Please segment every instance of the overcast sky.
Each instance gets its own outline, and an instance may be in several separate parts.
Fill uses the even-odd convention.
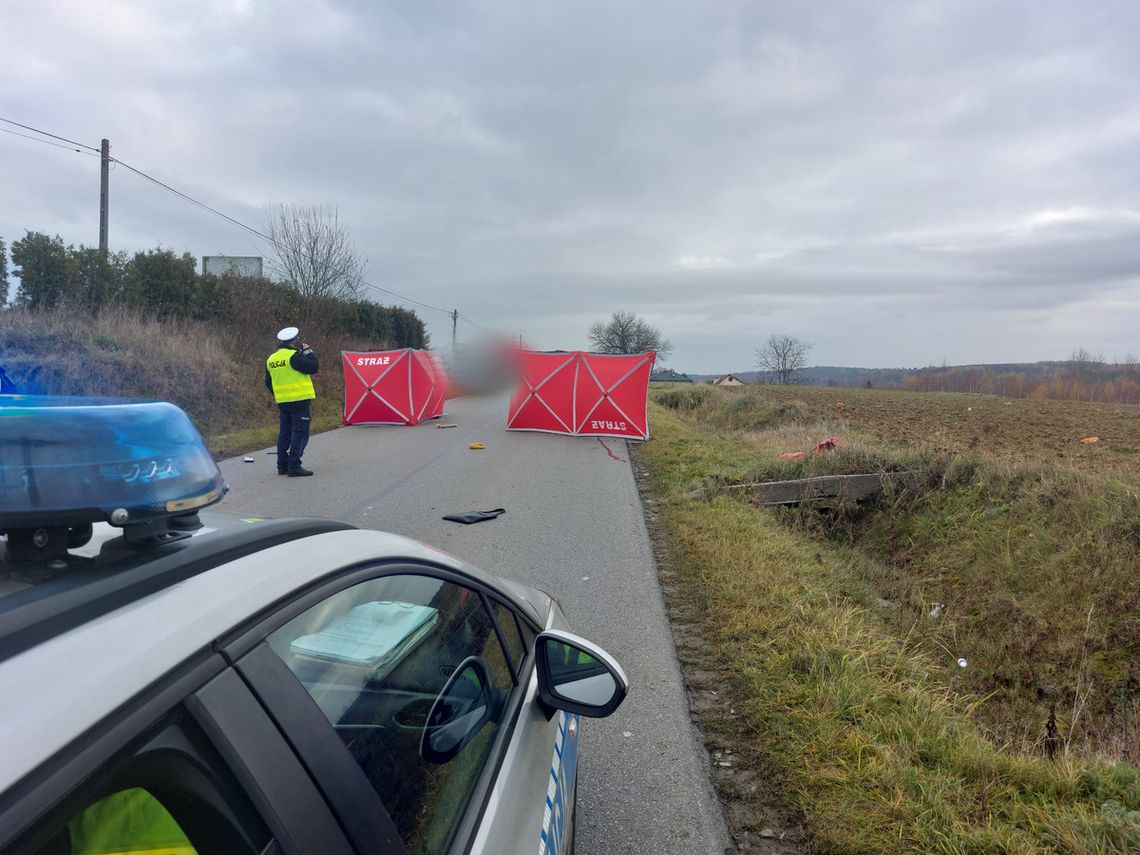
[[[862,2],[625,0],[605,3],[294,0],[0,0],[0,116],[93,145],[109,137],[113,155],[244,222],[262,228],[269,203],[333,204],[367,261],[370,282],[514,335],[541,349],[586,347],[588,326],[619,308],[636,312],[660,328],[675,346],[667,366],[695,373],[752,369],[755,347],[774,332],[813,342],[810,363],[875,367],[1066,358],[1080,346],[1114,359],[1140,349],[1140,3],[965,0]],[[10,242],[33,229],[92,246],[98,243],[99,159],[0,133],[0,234]],[[132,251],[160,245],[195,254],[266,255],[267,249],[248,234],[118,168],[111,176],[111,246]],[[418,308],[437,344],[450,340],[450,320],[440,313]],[[461,320],[461,337],[480,332]]]

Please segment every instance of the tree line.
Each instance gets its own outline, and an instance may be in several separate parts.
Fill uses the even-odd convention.
[[[931,366],[903,377],[902,389],[914,391],[936,391],[987,394],[1011,398],[1086,401],[1106,403],[1140,404],[1140,363],[1132,356],[1110,364],[1101,358],[1089,358],[1086,351],[1078,350],[1070,360],[1009,369],[991,366]]]
[[[29,231],[25,237],[11,242],[11,273],[20,280],[14,294],[10,294],[8,248],[0,238],[0,307],[8,303],[32,311],[62,308],[91,313],[123,305],[146,316],[160,320],[247,322],[259,318],[265,328],[290,324],[301,318],[318,327],[367,340],[378,346],[426,347],[429,341],[422,320],[412,311],[360,299],[354,291],[346,294],[310,293],[287,281],[198,273],[196,257],[188,253],[179,254],[163,247],[131,254],[102,252],[98,248],[65,244],[60,237]]]

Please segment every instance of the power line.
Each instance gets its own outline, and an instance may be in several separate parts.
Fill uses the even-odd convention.
[[[258,230],[182,192],[113,156],[111,160],[132,172],[164,189],[182,199],[211,213],[248,232],[267,241],[272,245],[276,245],[274,240],[269,236]]]
[[[44,144],[90,156],[95,156],[95,153],[84,151],[71,145],[64,144],[18,132],[7,128],[0,128],[0,132],[6,133]]]
[[[460,314],[459,317],[463,320],[472,325],[490,334],[494,334],[494,332],[488,328],[464,315]]]
[[[176,189],[117,158],[111,158],[112,161],[122,166],[179,197],[222,218],[227,221],[266,241],[276,248],[276,243],[272,237],[227,215],[183,192]],[[435,311],[447,314],[446,310],[405,296],[371,283],[364,283],[370,287],[405,302],[414,304]]]
[[[139,176],[190,203],[213,214],[255,236],[264,240],[276,249],[277,244],[271,236],[238,220],[175,188],[118,158],[110,157],[112,163],[120,165]],[[413,299],[371,283],[365,282],[368,287],[406,303],[410,303],[448,316],[452,313],[442,308]],[[100,149],[90,146],[1,117],[0,121],[82,148],[101,155]],[[23,134],[0,127],[0,131],[62,148],[69,147],[63,145]],[[489,333],[493,332],[486,327],[462,315],[458,315],[465,321]]]
[[[99,148],[91,146],[60,136],[2,117],[0,117],[0,121],[58,140],[99,153]]]
[[[420,301],[409,298],[388,289],[382,288],[372,283],[364,282],[365,285],[375,290],[394,297],[402,302],[411,303],[422,307],[445,315],[450,317],[452,312]],[[458,312],[458,318],[490,334],[495,334],[494,331],[464,315]]]
[[[446,315],[450,315],[450,311],[406,297],[393,291],[381,287],[369,282],[364,282],[366,286],[375,290],[396,298],[400,301],[417,305]]]

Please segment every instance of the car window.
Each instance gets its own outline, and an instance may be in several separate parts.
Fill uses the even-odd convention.
[[[109,853],[159,852],[165,855],[195,855],[196,851],[183,829],[155,796],[140,786],[116,792],[95,802],[79,812],[67,823],[66,831],[39,852],[46,853],[59,851],[79,855],[103,855]],[[64,837],[67,846],[60,846]]]
[[[201,731],[185,719],[154,730],[148,742],[115,755],[91,776],[77,782],[73,793],[21,837],[26,842],[16,849],[42,855],[117,855],[121,853],[150,853],[154,855],[233,855],[280,852],[258,812]]]
[[[513,685],[511,670],[482,598],[473,590],[433,577],[408,574],[374,579],[345,590],[312,607],[269,636],[269,645],[304,685],[377,792],[411,853],[437,853],[446,850],[486,761]],[[430,713],[434,725],[446,711],[447,703],[436,704],[454,674],[461,693],[470,682],[487,682],[485,715],[470,729],[455,754],[442,761],[426,760],[422,750]]]
[[[516,670],[520,665],[525,656],[525,649],[515,614],[511,609],[496,601],[493,601],[492,610],[502,632],[505,644]]]

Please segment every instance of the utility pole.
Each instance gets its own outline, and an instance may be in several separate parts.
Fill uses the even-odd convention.
[[[100,203],[99,249],[104,256],[108,253],[109,194],[109,141],[104,138],[101,142],[101,178]]]
[[[457,329],[457,322],[459,314],[457,310],[453,309],[453,310],[450,314],[453,322],[453,326],[452,343],[454,348],[456,343]]]

